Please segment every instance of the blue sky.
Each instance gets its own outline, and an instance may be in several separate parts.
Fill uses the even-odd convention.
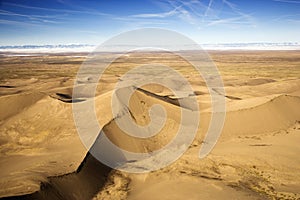
[[[1,45],[48,44],[99,44],[113,36],[122,32],[138,28],[149,27],[154,27],[170,29],[181,33],[200,43],[224,43],[247,42],[300,42],[300,0],[178,0],[102,0],[86,1],[64,0],[46,0],[42,1],[34,0],[29,1],[25,0],[14,1],[12,0],[2,0],[0,6]]]

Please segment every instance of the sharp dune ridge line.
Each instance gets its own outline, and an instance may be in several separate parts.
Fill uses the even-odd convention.
[[[250,108],[246,108],[238,111],[232,111],[227,114],[227,118],[230,122],[232,112],[235,118],[240,118],[240,116],[236,117],[235,115],[244,115],[239,111],[246,111],[244,112],[253,111],[257,115],[261,115],[264,119],[266,115],[274,118],[269,119],[272,123],[276,124],[278,127],[271,126],[271,127],[265,129],[263,133],[270,133],[274,131],[286,128],[294,124],[296,120],[300,118],[299,112],[295,112],[293,117],[293,108],[300,106],[300,97],[296,97],[287,95],[281,95],[271,99],[264,103]],[[68,187],[72,187],[73,184],[77,186],[73,179],[78,180],[80,184],[86,180],[84,176],[80,176],[82,170],[85,165],[87,160],[93,159],[93,162],[98,162],[88,153],[85,159],[78,168],[75,172],[64,175],[53,177],[49,177],[47,182],[43,182],[41,185],[41,192],[36,192],[32,194],[28,195],[20,196],[20,198],[28,199],[33,198],[62,198],[62,196],[67,197],[68,193]],[[281,120],[280,118],[277,122],[276,116],[271,114],[276,113],[276,109],[280,103],[284,105],[281,109],[290,115],[291,115],[291,119],[287,122]],[[103,173],[100,177],[104,177],[108,176],[109,172],[109,168],[105,167],[100,163],[96,165],[100,168],[95,169],[96,171],[102,168],[106,168]],[[245,133],[245,126],[241,126],[243,128],[238,130],[233,130],[227,131],[231,133],[236,132],[236,134]],[[157,99],[160,101],[164,101],[154,95],[149,95],[149,91],[146,96],[143,96],[143,98],[152,98]],[[88,199],[89,196],[87,191],[83,196],[77,196],[73,196],[79,199],[86,198]],[[107,130],[112,126],[113,118],[109,123],[104,126],[104,129]],[[85,171],[92,174],[86,175],[88,177],[97,175],[90,169]],[[91,183],[95,185],[95,181],[88,179],[85,184],[89,184]],[[46,97],[40,101],[56,101]],[[287,117],[280,114],[281,118],[285,119]],[[262,111],[267,108],[270,113]],[[91,193],[95,196],[96,190]],[[141,147],[145,147],[146,145],[142,143]],[[225,132],[227,132],[226,125],[225,126]],[[233,125],[228,125],[231,127],[236,127]],[[126,145],[133,146],[130,143]],[[48,193],[53,195],[47,196]],[[228,134],[224,133],[225,137]],[[111,140],[117,143],[118,141]],[[102,98],[100,96],[96,98]],[[246,123],[249,123],[246,119]],[[256,125],[253,122],[252,125]],[[64,190],[65,186],[67,188]],[[121,140],[122,142],[125,140]]]
[[[248,75],[239,79],[240,74],[231,73],[231,67],[220,68],[224,80],[227,110],[225,123],[220,139],[211,153],[206,158],[199,160],[198,155],[211,119],[210,97],[204,85],[199,84],[198,78],[190,75],[189,79],[197,92],[193,96],[179,97],[185,99],[194,97],[198,100],[200,111],[200,125],[195,139],[185,154],[174,163],[160,170],[146,174],[130,174],[111,169],[94,158],[86,149],[80,140],[72,116],[72,104],[83,104],[94,99],[96,107],[95,111],[103,131],[114,144],[133,152],[151,152],[165,146],[174,136],[178,130],[180,119],[180,108],[178,99],[162,87],[153,85],[135,89],[128,106],[117,117],[128,114],[135,123],[144,126],[150,122],[149,109],[157,103],[166,109],[167,119],[162,131],[149,139],[140,139],[131,137],[119,129],[111,112],[110,103],[112,97],[114,84],[119,77],[113,75],[105,77],[105,84],[97,88],[98,95],[93,99],[83,94],[72,100],[72,85],[74,81],[72,77],[65,77],[65,73],[45,78],[43,74],[36,73],[34,78],[9,78],[0,83],[0,143],[1,147],[0,152],[0,196],[4,199],[127,199],[233,199],[299,199],[300,177],[299,141],[300,137],[300,81],[297,70],[291,74],[277,75],[272,73],[273,68],[266,70],[264,76],[260,77],[246,67],[243,72]],[[222,64],[222,59],[227,60],[222,52],[213,54],[213,58]],[[51,62],[68,63],[61,57],[48,58]],[[236,51],[229,56],[242,59]],[[32,59],[33,66],[42,61]],[[277,52],[275,56],[287,56]],[[97,135],[93,143],[97,143]],[[254,78],[248,78],[253,73]],[[48,65],[43,69],[49,69]]]

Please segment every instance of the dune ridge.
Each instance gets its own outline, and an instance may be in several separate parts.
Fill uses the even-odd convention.
[[[300,114],[294,108],[300,106],[300,97],[287,95],[279,95],[261,104],[248,108],[228,112],[223,133],[222,134],[222,140],[228,138],[262,134],[269,133],[276,131],[283,130],[295,123],[300,118]],[[94,182],[98,180],[97,178],[104,176],[107,177],[110,170],[97,161],[88,153],[76,171],[65,175],[54,177],[47,177],[48,181],[42,183],[40,191],[32,194],[18,197],[26,199],[35,197],[47,199],[54,198],[60,199],[68,193],[73,184],[72,181],[78,182],[91,183],[97,185],[99,190],[103,186],[105,181],[102,178],[101,187]],[[136,151],[142,151],[146,148],[154,149],[164,145],[168,141],[171,139],[172,134],[168,136],[159,136],[151,140],[147,140],[146,143],[129,138],[120,137],[115,136],[120,134],[112,118],[103,128],[106,134],[110,135],[113,142],[125,148],[134,147]],[[167,100],[161,98],[156,95],[149,95],[150,92],[147,92],[138,90],[133,98],[135,103],[129,108],[131,113],[135,119],[141,119],[141,117],[149,108],[152,104],[157,103],[164,104],[170,111],[174,113],[177,106]],[[205,120],[209,121],[209,112],[203,112],[201,120],[205,121]],[[177,129],[172,126],[176,124],[176,122],[164,132],[164,134],[173,132]],[[93,181],[88,177],[91,177],[95,170],[101,172],[98,176],[94,177]],[[74,196],[68,196],[73,199],[81,199],[84,197],[79,194],[74,194]],[[58,101],[47,97],[41,100],[40,104],[46,101]],[[95,195],[97,192],[87,192],[83,194],[86,196]],[[60,103],[50,104],[54,105],[65,104],[62,102]],[[32,112],[30,110],[25,110],[22,112]],[[93,171],[88,167],[94,166]],[[141,111],[140,107],[143,105],[145,106]],[[29,105],[34,108],[37,105]],[[54,196],[49,196],[49,194],[53,194]],[[83,183],[82,187],[86,188]],[[262,124],[262,120],[266,122]],[[90,176],[88,171],[91,171]],[[107,101],[110,99],[106,97]]]
[[[211,99],[204,82],[199,79],[199,74],[195,74],[181,66],[186,66],[183,61],[169,58],[164,54],[159,53],[158,57],[140,52],[139,56],[130,56],[135,63],[155,62],[167,57],[163,64],[171,65],[179,72],[183,73],[194,89],[194,94],[187,94],[179,82],[178,88],[183,91],[177,96],[161,85],[146,85],[135,91],[127,107],[120,107],[119,116],[127,115],[137,124],[144,126],[150,122],[149,110],[152,105],[159,104],[167,109],[167,120],[162,132],[146,140],[132,138],[119,129],[111,112],[111,100],[114,87],[118,81],[127,81],[121,78],[129,67],[123,59],[117,61],[98,84],[94,100],[84,89],[84,83],[93,84],[87,76],[79,86],[82,90],[73,98],[74,77],[84,59],[67,55],[57,55],[22,57],[2,57],[0,84],[0,148],[0,198],[23,199],[51,198],[56,199],[97,199],[132,200],[160,198],[184,199],[188,198],[201,199],[300,199],[300,166],[299,151],[300,130],[299,101],[300,96],[299,61],[299,51],[257,52],[222,51],[210,53],[221,73],[225,85],[227,113],[224,129],[219,140],[211,153],[203,159],[199,159],[199,150],[204,142],[204,137],[211,119]],[[180,118],[178,102],[193,97],[198,100],[200,111],[200,125],[195,139],[183,156],[171,165],[157,171],[146,174],[136,175],[112,170],[95,160],[82,143],[73,120],[72,106],[94,101],[96,106],[95,110],[101,129],[94,137],[95,141],[102,131],[117,145],[134,152],[150,152],[160,148],[170,141],[178,129]],[[197,52],[187,52],[191,58],[197,56]],[[136,160],[124,160],[133,166]],[[144,168],[148,167],[146,159]],[[90,121],[86,116],[86,124]],[[96,143],[92,141],[90,148]]]

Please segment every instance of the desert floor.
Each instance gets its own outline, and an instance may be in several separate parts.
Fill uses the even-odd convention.
[[[210,51],[209,54],[219,70],[224,82],[226,94],[222,94],[226,99],[226,118],[222,133],[214,149],[207,157],[200,159],[198,155],[210,122],[211,110],[211,98],[205,83],[186,61],[168,53],[139,52],[122,56],[109,66],[98,84],[95,100],[97,116],[103,125],[102,128],[113,143],[129,151],[138,152],[151,152],[167,144],[174,136],[178,127],[178,114],[180,107],[176,104],[177,100],[167,88],[157,85],[147,85],[133,94],[129,107],[130,113],[137,124],[146,125],[150,120],[148,111],[153,104],[162,104],[169,113],[164,129],[157,135],[147,140],[140,140],[130,137],[119,130],[111,114],[111,98],[115,84],[122,79],[122,75],[132,67],[147,63],[160,63],[170,66],[187,78],[193,87],[200,109],[200,125],[196,136],[192,144],[182,157],[172,164],[159,170],[143,174],[134,174],[118,171],[105,166],[88,153],[80,139],[75,126],[72,111],[72,104],[81,103],[72,101],[73,85],[77,71],[86,58],[86,54],[42,54],[27,56],[16,56],[1,55],[0,74],[0,197],[11,199],[17,198],[24,199],[122,199],[136,200],[145,199],[300,199],[300,64],[300,51]],[[197,52],[184,52],[192,59],[197,57]],[[81,99],[86,100],[92,98],[83,95]],[[106,52],[107,58],[112,55]],[[82,81],[90,82],[89,78]]]

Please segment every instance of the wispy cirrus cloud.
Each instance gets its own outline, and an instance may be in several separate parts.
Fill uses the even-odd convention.
[[[159,27],[167,25],[170,23],[170,20],[166,20],[165,18],[157,16],[152,17],[144,16],[139,16],[137,17],[133,15],[131,16],[124,16],[120,17],[118,16],[111,18],[115,21],[122,24],[126,24],[124,25],[126,26],[120,27],[119,31],[124,32],[122,31],[126,31],[132,29],[140,28],[152,26]]]
[[[208,22],[208,26],[210,26],[220,24],[247,24],[249,23],[239,20],[244,18],[242,17],[232,17],[234,18],[230,18],[215,20],[211,20],[213,21]]]
[[[248,25],[254,27],[256,26],[254,19],[251,14],[247,13],[245,13],[239,9],[237,5],[234,4],[227,0],[222,0],[223,3],[229,7],[232,12],[236,17],[229,18],[225,18],[224,21],[224,23],[226,23],[230,22],[234,24],[243,24]]]
[[[157,13],[147,13],[137,14],[129,16],[129,17],[138,18],[163,18],[173,16],[177,14],[178,12],[179,7],[176,8],[172,10],[167,12]]]
[[[209,2],[206,10],[204,16],[208,16],[208,14],[211,10],[212,4],[213,4],[213,0],[210,0]]]
[[[147,14],[140,14],[124,16],[117,15],[104,13],[94,9],[95,8],[87,8],[77,5],[70,5],[69,2],[59,1],[59,3],[63,4],[69,9],[55,8],[50,8],[19,4],[7,2],[3,2],[4,5],[6,5],[6,9],[0,10],[0,15],[5,16],[6,19],[0,20],[0,24],[29,27],[33,26],[37,26],[44,27],[51,26],[57,24],[67,24],[71,22],[76,23],[77,16],[87,15],[96,19],[105,19],[120,23],[132,28],[157,25],[164,25],[168,22],[162,19],[174,15],[178,12],[176,8],[168,12],[163,13]],[[14,12],[10,11],[11,8],[19,8],[25,9],[28,11],[38,11],[33,13],[39,13],[38,15],[30,14],[24,14],[29,12],[17,12],[18,9],[13,9]],[[88,28],[87,30],[75,31],[77,32],[89,34],[98,34],[100,32],[92,30],[94,28]]]
[[[17,4],[13,3],[4,2],[1,4],[5,5],[17,7],[30,9],[46,11],[53,12],[66,13],[70,13],[77,14],[75,13],[82,14],[94,15],[107,16],[111,16],[110,14],[96,11],[92,10],[78,10],[66,9],[48,8],[42,7],[30,6],[21,4]]]
[[[291,3],[300,4],[300,1],[294,0],[272,0],[276,2],[287,3]]]
[[[38,26],[41,24],[30,23],[32,22],[27,22],[12,20],[0,19],[0,24],[12,25],[21,26],[26,26],[24,27],[31,26]]]
[[[39,15],[32,15],[17,13],[5,10],[0,10],[0,15],[5,16],[9,16],[25,18],[31,21],[31,22],[44,23],[52,23],[54,24],[61,23],[56,20],[57,18],[57,16]],[[24,22],[24,19],[21,20]]]
[[[32,6],[7,2],[3,2],[4,5],[32,10],[45,11],[49,15],[31,15],[1,10],[0,15],[13,16],[25,17],[33,23],[64,23],[67,18],[72,18],[72,16],[77,14],[92,15],[110,18],[113,20],[133,22],[139,24],[165,24],[175,19],[179,19],[184,22],[192,25],[200,27],[222,25],[231,25],[229,26],[244,25],[255,26],[253,18],[251,15],[243,12],[234,4],[227,0],[210,0],[206,1],[194,0],[167,0],[159,2],[166,5],[164,6],[168,8],[165,12],[147,13],[138,13],[133,15],[123,16],[119,16],[80,7],[75,7],[78,9],[66,9],[58,8],[60,9]],[[292,0],[280,0],[283,1],[294,1]],[[67,2],[61,1],[63,5]],[[20,18],[20,22],[24,21]]]
[[[143,13],[130,16],[136,18],[147,18],[151,19],[156,18],[166,19],[167,20],[173,17],[178,18],[183,21],[190,24],[197,26],[203,26],[226,25],[232,25],[230,26],[239,25],[246,25],[255,27],[256,25],[254,19],[251,14],[242,12],[237,6],[228,0],[210,0],[205,3],[204,1],[193,0],[189,1],[181,0],[166,0],[168,1],[159,2],[169,9],[168,11],[159,13]]]
[[[23,25],[32,26],[37,26],[37,25],[45,27],[48,25],[63,24],[67,24],[67,23],[75,20],[74,16],[88,15],[106,17],[112,16],[110,14],[99,12],[94,10],[86,9],[77,10],[71,9],[52,8],[40,7],[28,5],[14,3],[6,2],[1,2],[7,9],[1,9],[0,14],[3,18],[0,22],[0,24],[6,24],[18,26],[25,26]],[[30,11],[37,11],[38,15],[32,14],[26,14],[32,12]],[[15,11],[19,9],[13,9],[15,8],[21,8],[21,10],[26,10],[26,12]],[[31,13],[37,13],[33,12]],[[13,11],[10,10],[15,10]]]

